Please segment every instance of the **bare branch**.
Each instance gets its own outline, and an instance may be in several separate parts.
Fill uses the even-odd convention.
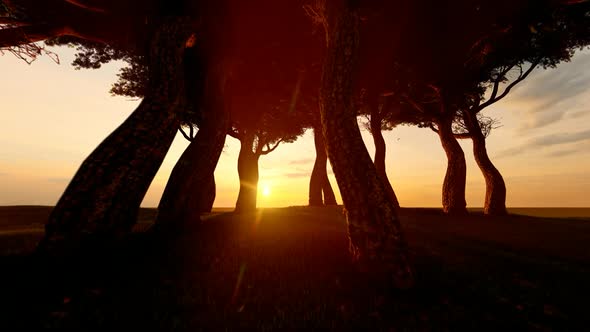
[[[271,148],[267,142],[266,146],[267,148],[266,150],[262,149],[261,150],[259,154],[260,155],[266,155],[272,152],[278,147],[281,142],[283,142],[283,139],[279,139]]]
[[[107,12],[105,9],[91,6],[83,4],[82,2],[75,0],[64,0],[65,2],[75,6],[82,9],[89,11],[102,13],[106,13]]]
[[[187,135],[187,134],[182,127],[183,126],[179,126],[179,128],[178,128],[181,133],[184,137],[186,139],[190,142],[191,142],[193,138],[191,136]],[[191,129],[192,131],[192,126]]]
[[[478,112],[491,105],[504,98],[511,90],[515,86],[526,78],[540,62],[540,59],[537,59],[532,62],[530,66],[527,70],[523,72],[522,66],[519,67],[520,70],[519,77],[507,86],[503,92],[500,95],[496,96],[497,90],[495,95],[493,92],[491,97],[485,102],[478,106],[477,111]],[[495,89],[498,84],[499,86],[498,80],[496,80],[494,84]]]

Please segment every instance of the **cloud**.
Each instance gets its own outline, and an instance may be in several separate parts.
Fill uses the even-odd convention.
[[[512,105],[519,105],[519,110],[525,113],[528,121],[521,126],[520,130],[529,130],[546,126],[567,118],[582,116],[585,112],[579,110],[580,107],[587,107],[587,97],[583,95],[588,92],[590,87],[590,72],[585,69],[590,67],[590,52],[578,52],[570,63],[559,64],[557,68],[545,70],[538,68],[534,74],[519,85],[510,98]]]
[[[61,184],[64,183],[70,183],[68,182],[72,179],[69,177],[54,177],[50,178],[47,178],[48,183],[49,182]]]
[[[590,130],[585,130],[587,131],[583,131],[575,133],[569,133],[557,134],[549,135],[537,138],[531,141],[528,145],[533,147],[546,146],[551,146],[553,145],[570,143],[584,141],[590,139]]]
[[[290,165],[306,165],[311,164],[315,162],[315,159],[311,158],[306,158],[304,159],[300,159],[289,162]]]
[[[545,155],[548,157],[561,157],[574,154],[576,154],[581,151],[580,150],[579,148],[573,148],[569,149],[562,149],[551,152]]]
[[[500,152],[494,158],[503,158],[527,152],[532,149],[536,151],[540,149],[567,144],[583,142],[589,140],[590,140],[590,130],[586,130],[573,133],[563,133],[543,136],[530,140],[526,143],[519,146],[513,147]],[[563,156],[587,150],[584,146],[581,145],[576,147],[564,150],[562,149],[553,152],[548,155],[552,156]]]
[[[282,177],[293,178],[309,177],[311,174],[311,172],[309,171],[297,171],[299,172],[295,172],[285,173],[281,175]]]

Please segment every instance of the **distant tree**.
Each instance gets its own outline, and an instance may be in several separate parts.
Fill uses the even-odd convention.
[[[576,2],[566,2],[561,5],[547,8],[535,7],[527,12],[527,16],[505,28],[501,33],[482,40],[478,45],[481,55],[476,63],[466,67],[470,70],[493,67],[488,76],[477,83],[482,91],[489,91],[487,97],[483,92],[476,95],[464,95],[470,101],[461,113],[464,132],[472,139],[475,159],[485,178],[486,190],[484,213],[492,215],[506,215],[506,188],[503,178],[491,161],[487,153],[485,139],[489,133],[489,122],[478,121],[483,110],[506,97],[515,86],[525,80],[536,67],[549,68],[570,60],[575,50],[587,46],[590,41],[590,4],[586,0]]]
[[[264,108],[260,107],[247,113],[242,117],[238,116],[232,117],[232,127],[229,133],[230,136],[240,141],[240,150],[238,158],[238,172],[240,180],[240,188],[235,210],[237,212],[253,212],[256,208],[259,174],[258,162],[260,157],[271,153],[282,143],[291,143],[304,133],[304,126],[295,105],[284,104],[279,106]]]
[[[359,100],[359,114],[365,119],[363,125],[371,134],[375,147],[375,153],[373,161],[376,169],[397,209],[400,207],[399,201],[391,184],[387,176],[385,159],[386,157],[386,143],[382,132],[392,130],[399,125],[406,124],[413,124],[418,121],[416,118],[416,114],[402,107],[399,102],[398,97],[392,92],[383,91],[383,93],[378,94],[362,91]]]
[[[325,141],[324,137],[322,133],[321,124],[318,117],[314,122],[312,129],[313,130],[314,144],[316,156],[310,178],[309,189],[309,198],[308,202],[310,206],[330,206],[337,205],[337,203],[334,192],[329,181],[327,170],[327,162],[328,158],[326,150]]]

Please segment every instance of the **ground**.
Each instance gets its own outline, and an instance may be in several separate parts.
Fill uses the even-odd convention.
[[[42,233],[42,223],[50,211],[49,207],[0,207],[0,295],[0,331],[46,327],[80,330],[226,330],[314,329],[357,330],[364,328],[389,331],[522,330],[543,331],[588,330],[590,319],[588,315],[590,287],[590,209],[510,210],[515,213],[538,216],[512,215],[500,218],[488,218],[475,211],[467,217],[446,217],[437,209],[401,209],[400,215],[416,268],[417,287],[406,291],[390,289],[355,269],[347,255],[346,224],[340,207],[321,208],[299,207],[259,210],[256,214],[236,216],[228,212],[218,211],[206,217],[202,223],[191,225],[172,241],[163,241],[148,230],[156,211],[143,209],[136,232],[122,245],[97,255],[73,258],[66,262],[42,260],[30,254]]]

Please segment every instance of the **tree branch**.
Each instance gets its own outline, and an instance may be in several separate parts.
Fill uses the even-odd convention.
[[[260,155],[266,155],[272,152],[278,147],[281,142],[283,142],[283,140],[281,137],[271,148],[267,142],[266,146],[267,148],[266,150],[262,149],[261,150],[259,154]]]
[[[404,99],[414,108],[418,111],[424,114],[426,114],[426,112],[423,108],[422,106],[421,106],[412,99],[408,97],[408,96],[404,94]]]
[[[494,86],[496,94],[492,93],[492,95],[487,101],[478,106],[476,113],[491,105],[502,99],[510,92],[513,87],[525,79],[533,70],[539,63],[540,59],[538,58],[532,62],[529,68],[524,72],[522,72],[522,67],[520,67],[521,72],[518,78],[508,85],[502,93],[498,96],[496,96],[497,92],[497,86],[500,80],[499,78],[495,81]]]
[[[0,29],[0,48],[6,48],[19,46],[24,44],[28,44],[42,41],[52,37],[56,37],[66,32],[67,28],[63,27],[53,26],[45,24],[39,24],[35,25],[29,25],[18,27],[4,29]]]
[[[90,6],[84,4],[79,1],[75,0],[64,0],[65,2],[70,4],[78,8],[80,8],[89,11],[96,12],[105,13],[107,12],[105,9],[96,7]]]
[[[232,128],[230,128],[227,133],[229,136],[239,140],[241,140],[242,136],[239,132]]]
[[[4,16],[0,16],[0,25],[6,25],[10,28],[20,27],[29,25],[30,24],[29,22],[25,22],[21,20],[10,17]]]
[[[184,137],[186,139],[190,142],[192,141],[192,137],[188,135],[187,134],[183,129],[182,126],[178,126],[180,127],[178,128],[181,133]],[[192,132],[192,128],[191,126],[191,130]]]
[[[471,134],[469,133],[455,133],[453,134],[456,139],[469,139],[471,138]]]

